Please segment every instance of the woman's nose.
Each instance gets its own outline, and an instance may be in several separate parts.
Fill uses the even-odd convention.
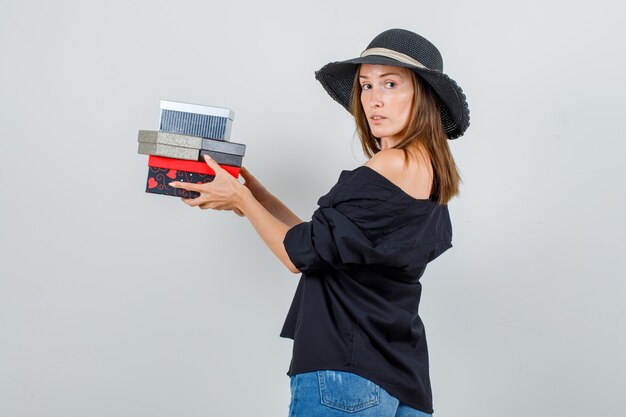
[[[383,106],[383,102],[380,91],[377,89],[372,88],[370,96],[370,106],[373,108],[378,108]]]

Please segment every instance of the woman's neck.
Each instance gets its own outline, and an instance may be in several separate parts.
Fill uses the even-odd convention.
[[[389,138],[381,138],[380,141],[380,150],[384,150],[392,148],[401,142],[401,139]]]

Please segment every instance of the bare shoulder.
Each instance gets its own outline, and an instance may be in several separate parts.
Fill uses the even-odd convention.
[[[414,198],[421,199],[427,199],[430,195],[433,177],[430,162],[422,155],[415,156],[413,152],[406,165],[404,150],[398,149],[386,149],[375,154],[365,165],[380,174],[400,188],[406,193]]]
[[[403,151],[399,149],[387,149],[378,152],[370,159],[365,163],[365,165],[381,174],[388,179],[395,183],[402,176],[405,169],[405,156]]]

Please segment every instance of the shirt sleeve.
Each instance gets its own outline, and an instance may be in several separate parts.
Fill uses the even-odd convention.
[[[405,271],[421,268],[451,246],[450,242],[432,242],[425,244],[421,244],[412,239],[408,241],[388,241],[376,242],[371,240],[346,216],[334,208],[330,207],[316,209],[310,221],[301,223],[292,227],[287,233],[283,242],[290,259],[300,272],[306,273],[323,268],[346,269],[356,265],[375,265],[397,269]]]
[[[301,223],[288,230],[283,242],[290,260],[303,273],[325,268],[332,268],[338,270],[351,268],[356,265],[386,267],[405,272],[411,272],[424,267],[429,262],[451,247],[451,228],[447,207],[440,207],[434,202],[419,202],[409,196],[388,180],[369,168],[363,167],[349,177],[345,175],[330,193],[320,199],[310,221]]]
[[[308,272],[330,266],[340,268],[346,259],[353,258],[358,236],[358,231],[346,218],[342,219],[340,214],[332,208],[318,208],[313,214],[311,221],[301,223],[292,227],[287,233],[283,242],[290,259],[301,272]]]

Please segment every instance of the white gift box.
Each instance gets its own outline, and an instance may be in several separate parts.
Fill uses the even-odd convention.
[[[234,114],[233,110],[226,108],[179,102],[164,100],[160,100],[160,111],[159,131],[168,132],[201,137],[226,141],[230,141],[230,136]]]

